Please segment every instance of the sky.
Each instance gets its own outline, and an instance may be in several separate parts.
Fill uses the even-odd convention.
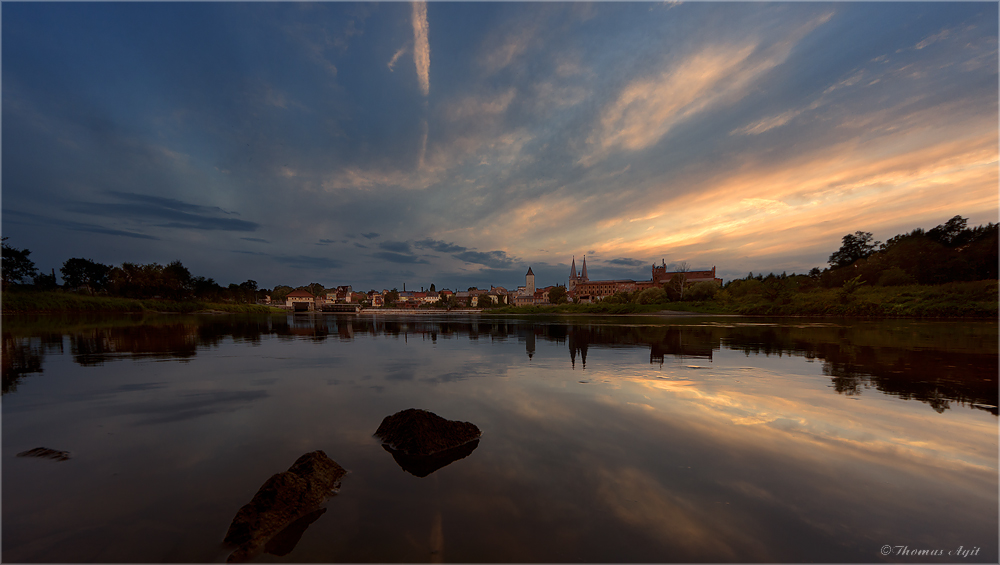
[[[586,260],[590,279],[649,279],[652,263],[711,269],[726,280],[752,273],[802,273],[824,267],[845,234],[866,230],[882,241],[918,227],[929,229],[959,214],[975,225],[998,221],[998,6],[996,2],[694,3],[30,3],[2,4],[2,233],[12,247],[30,249],[37,267],[46,272],[77,256],[112,265],[180,261],[194,274],[225,284],[253,279],[261,286],[352,285],[355,290],[519,286],[530,266],[539,287],[567,282],[571,260]]]

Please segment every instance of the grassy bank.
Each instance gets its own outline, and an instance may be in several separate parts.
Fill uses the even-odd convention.
[[[2,311],[7,314],[20,313],[64,312],[102,312],[125,313],[157,312],[188,313],[203,311],[218,311],[232,313],[268,313],[279,310],[269,306],[253,304],[216,303],[195,301],[143,300],[114,297],[81,295],[61,292],[6,291],[2,297]]]
[[[996,318],[998,314],[998,281],[953,282],[934,286],[860,287],[847,294],[841,289],[814,289],[767,297],[762,294],[747,294],[741,297],[734,297],[726,292],[719,292],[714,299],[695,302],[677,301],[646,304],[628,303],[624,304],[598,303],[509,307],[485,310],[483,314],[651,314],[665,310],[710,314],[730,314],[760,316],[825,316],[879,318]]]

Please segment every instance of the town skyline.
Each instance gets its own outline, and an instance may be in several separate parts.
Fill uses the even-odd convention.
[[[261,287],[317,283],[368,289],[464,288],[488,284],[516,289],[530,265],[540,286],[566,283],[571,260],[586,257],[592,279],[646,279],[652,264],[717,270],[726,281],[759,272],[799,272],[824,267],[843,236],[862,229],[882,241],[918,227],[929,229],[960,213],[972,226],[998,221],[997,5],[993,3],[781,4],[650,3],[490,4],[22,3],[3,6],[3,234],[46,272],[77,256],[106,264],[182,262],[191,272],[224,283],[255,279]]]

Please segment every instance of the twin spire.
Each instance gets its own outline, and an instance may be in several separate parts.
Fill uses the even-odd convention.
[[[586,260],[584,255],[581,274],[577,277],[575,262],[575,257],[574,255],[571,266],[570,280],[578,280],[582,282],[590,281],[587,273]]]

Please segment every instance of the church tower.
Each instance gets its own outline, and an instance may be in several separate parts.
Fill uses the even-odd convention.
[[[535,276],[532,271],[530,266],[526,274],[526,278],[525,291],[528,296],[533,296],[535,292]]]
[[[574,291],[578,281],[578,277],[576,272],[575,261],[575,257],[574,255],[571,266],[571,270],[568,282],[568,286],[567,290],[570,292]]]
[[[581,274],[579,278],[579,282],[589,282],[589,278],[587,274],[586,258],[584,255]]]

